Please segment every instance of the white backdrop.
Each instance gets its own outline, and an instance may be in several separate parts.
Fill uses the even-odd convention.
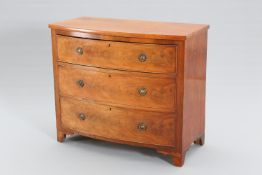
[[[0,0],[0,7],[0,131],[1,135],[0,150],[0,174],[11,175],[52,174],[115,174],[127,175],[140,174],[197,174],[201,175],[208,174],[261,174],[262,149],[262,77],[262,0],[223,0],[215,1],[201,0],[197,1],[189,0],[120,0],[102,1],[76,0],[72,1],[64,0]],[[210,25],[208,45],[206,118],[206,143],[204,147],[192,146],[187,155],[184,168],[177,168],[172,166],[167,157],[159,155],[152,150],[143,148],[137,148],[78,137],[71,138],[62,144],[56,143],[55,116],[53,86],[50,31],[47,27],[48,23],[78,17],[81,16],[109,17],[179,22],[205,23]]]

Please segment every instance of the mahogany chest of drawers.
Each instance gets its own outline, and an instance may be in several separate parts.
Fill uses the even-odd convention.
[[[173,23],[154,22],[134,20],[107,19],[101,18],[82,17],[75,19],[50,24],[52,36],[53,63],[55,86],[55,92],[57,131],[57,138],[60,143],[65,139],[66,135],[77,134],[89,137],[120,143],[153,148],[158,152],[172,156],[173,165],[183,166],[186,151],[193,142],[200,145],[204,145],[205,111],[205,90],[207,43],[207,35],[208,25]]]

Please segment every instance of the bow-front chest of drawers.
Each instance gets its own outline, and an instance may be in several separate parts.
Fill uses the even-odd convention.
[[[65,139],[66,135],[77,134],[98,139],[137,146],[153,148],[158,152],[172,156],[173,164],[177,166],[183,165],[186,152],[192,143],[203,145],[204,141],[205,109],[205,91],[206,69],[207,37],[208,25],[173,23],[154,22],[134,20],[106,19],[100,18],[82,17],[75,19],[50,24],[52,35],[53,65],[54,72],[57,132],[57,138],[60,143]]]

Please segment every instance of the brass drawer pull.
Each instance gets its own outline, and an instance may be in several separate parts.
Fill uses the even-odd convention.
[[[137,125],[137,129],[141,131],[145,131],[147,128],[147,127],[144,123],[140,123]]]
[[[145,87],[142,87],[138,88],[138,91],[139,95],[144,96],[147,94],[147,89]]]
[[[83,48],[79,47],[77,47],[76,50],[77,54],[82,55],[83,55]]]
[[[138,58],[140,62],[145,62],[147,58],[148,57],[144,54],[140,54]]]
[[[81,120],[85,120],[86,118],[85,114],[81,113],[79,115],[79,119]]]
[[[81,88],[83,88],[85,84],[83,80],[78,80],[77,83]]]

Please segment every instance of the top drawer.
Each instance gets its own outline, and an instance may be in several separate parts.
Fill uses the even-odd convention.
[[[57,38],[58,56],[58,60],[65,62],[98,67],[125,70],[146,72],[161,73],[172,73],[176,72],[176,58],[177,52],[176,45],[161,45],[151,44],[131,43],[108,41],[99,40],[83,39],[70,37],[60,36],[58,34]]]

